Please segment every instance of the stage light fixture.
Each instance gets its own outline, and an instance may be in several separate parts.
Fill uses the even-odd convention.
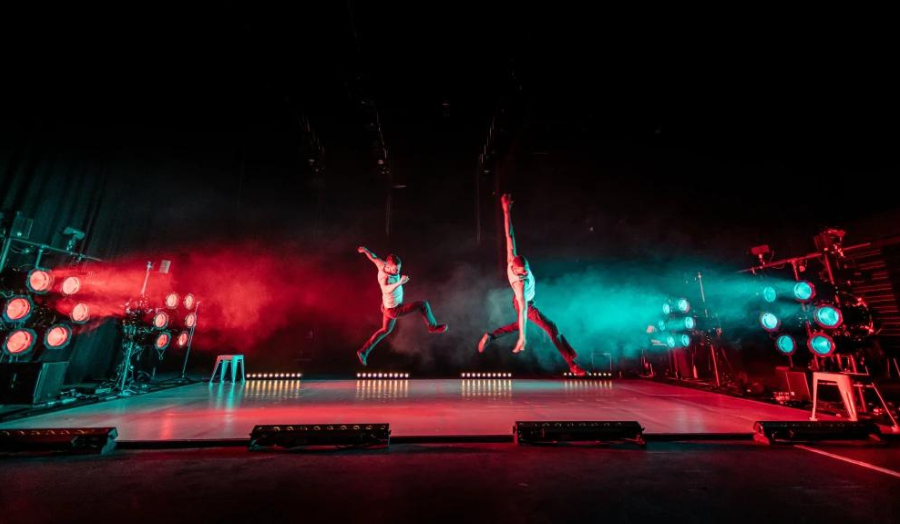
[[[159,329],[165,329],[169,324],[169,316],[166,312],[162,311],[158,311],[152,315],[152,324],[154,328]]]
[[[816,294],[815,287],[810,283],[806,281],[800,281],[793,285],[792,292],[795,299],[802,302],[808,301],[814,298]]]
[[[815,333],[810,336],[807,346],[816,355],[822,357],[831,355],[835,350],[835,344],[832,338],[826,334],[822,333]]]
[[[14,357],[19,357],[27,355],[34,347],[37,337],[35,331],[27,328],[18,328],[9,332],[5,338],[3,345],[3,352]]]
[[[78,302],[73,305],[69,313],[69,317],[72,322],[76,324],[84,324],[91,319],[90,308],[86,303]]]
[[[154,348],[159,351],[165,350],[169,345],[171,341],[171,334],[166,331],[162,331],[156,335],[154,342]]]
[[[70,276],[63,279],[60,288],[60,293],[64,296],[71,296],[76,294],[81,291],[82,286],[82,282],[80,278],[76,276]]]
[[[56,350],[65,348],[71,342],[72,336],[72,328],[66,324],[62,323],[51,325],[46,331],[43,338],[44,346],[48,349]]]
[[[669,348],[684,348],[690,346],[691,340],[690,336],[686,334],[671,334],[666,337],[666,343]]]
[[[31,298],[26,295],[14,295],[7,299],[4,305],[2,316],[3,320],[9,323],[17,323],[24,322],[30,318],[34,310],[34,303]]]
[[[762,312],[759,317],[759,322],[761,326],[765,331],[770,332],[774,332],[778,330],[781,323],[777,316],[773,313],[769,312]]]
[[[193,312],[186,314],[183,321],[184,327],[191,328],[195,327],[197,317],[195,312]]]
[[[843,318],[841,312],[837,308],[826,305],[815,307],[814,316],[815,322],[820,326],[827,329],[833,329],[839,327],[843,322]]]
[[[861,422],[827,421],[756,421],[753,427],[755,431],[753,440],[766,444],[792,444],[800,442],[835,441],[839,440],[880,441],[882,434],[877,424],[871,421]]]
[[[7,453],[25,452],[82,453],[106,453],[115,448],[116,428],[58,428],[20,429],[11,428],[0,430],[0,452]]]
[[[675,313],[687,314],[691,308],[690,302],[686,298],[680,297],[682,298],[671,299],[664,303],[662,310],[664,315],[669,315]]]
[[[782,334],[776,337],[775,344],[778,351],[782,354],[786,356],[791,355],[796,351],[796,341],[791,335]]]
[[[166,309],[177,309],[179,305],[179,298],[178,294],[173,292],[166,295],[164,302]]]
[[[683,317],[671,319],[665,323],[665,330],[672,331],[688,331],[693,330],[696,326],[696,320],[692,317]]]
[[[259,425],[253,428],[249,447],[250,451],[278,448],[291,450],[309,446],[362,446],[369,447],[376,446],[383,447],[389,445],[390,437],[389,424],[385,423],[375,424],[315,424]]]
[[[176,343],[178,347],[185,347],[189,340],[189,333],[186,331],[182,331],[177,335],[176,339]]]
[[[637,421],[516,421],[513,430],[517,444],[539,443],[544,444],[566,442],[630,442],[644,447],[643,428]]]
[[[807,281],[799,281],[797,282],[778,282],[767,285],[763,287],[760,294],[764,301],[768,303],[774,303],[780,300],[793,300],[799,302],[807,302],[815,298],[816,292],[814,285]]]
[[[49,293],[53,287],[54,279],[53,274],[46,270],[35,268],[28,272],[26,280],[26,286],[29,291],[35,294],[41,295]]]
[[[182,301],[184,308],[190,311],[194,309],[196,302],[194,295],[189,293],[184,296]]]

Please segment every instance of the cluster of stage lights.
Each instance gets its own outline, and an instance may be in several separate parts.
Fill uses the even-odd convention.
[[[249,380],[282,380],[287,379],[294,380],[302,378],[302,373],[249,373],[246,378]]]
[[[779,333],[783,325],[782,318],[772,310],[779,301],[784,300],[806,305],[816,298],[816,287],[806,280],[793,283],[768,285],[763,288],[760,294],[765,303],[772,305],[759,314],[759,323],[763,330],[775,336],[775,346],[780,353],[786,356],[794,354],[798,346],[797,341],[792,335],[785,333]],[[833,338],[823,330],[833,330],[839,328],[843,323],[843,316],[840,310],[832,305],[824,302],[812,307],[811,319],[818,328],[810,332],[807,342],[808,349],[816,355],[822,357],[829,356],[837,349]]]
[[[356,378],[359,379],[408,379],[411,375],[408,373],[399,373],[396,372],[392,373],[357,373]]]
[[[512,373],[461,373],[461,378],[467,378],[465,379],[476,378],[512,378]]]
[[[664,341],[667,346],[672,349],[683,348],[690,346],[691,342],[690,332],[694,330],[696,326],[696,321],[694,317],[690,315],[691,307],[690,302],[685,298],[680,298],[670,299],[663,304],[662,311],[665,317],[657,322],[657,327],[660,332],[665,332]]]
[[[16,358],[28,356],[41,340],[44,348],[51,350],[62,350],[70,344],[74,334],[72,325],[86,324],[92,318],[89,305],[74,298],[82,289],[82,279],[77,276],[57,277],[51,270],[35,268],[26,272],[11,270],[0,276],[3,297],[2,322],[3,353]],[[58,314],[65,314],[69,319],[61,320]]]
[[[160,352],[166,350],[174,340],[177,347],[184,348],[191,342],[191,331],[197,324],[196,301],[195,297],[189,293],[182,297],[173,292],[166,295],[163,300],[164,307],[149,311],[142,319],[158,332],[153,336],[153,347]],[[178,309],[182,310],[179,315]],[[173,330],[176,334],[173,337]]]

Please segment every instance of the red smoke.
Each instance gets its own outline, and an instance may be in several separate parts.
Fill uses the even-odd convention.
[[[373,266],[356,253],[355,246],[348,250],[346,257],[335,256],[330,258],[304,253],[298,248],[264,248],[253,245],[237,246],[209,246],[179,253],[128,258],[111,262],[97,263],[77,269],[63,268],[53,271],[58,279],[73,273],[84,278],[83,290],[73,298],[90,304],[93,317],[123,317],[126,302],[139,296],[144,279],[147,260],[152,260],[154,267],[150,275],[146,295],[153,306],[162,307],[165,295],[174,291],[181,297],[192,292],[199,304],[195,349],[219,350],[234,348],[244,351],[265,348],[268,340],[280,330],[312,323],[334,329],[354,345],[360,345],[374,325],[379,299]],[[169,275],[161,274],[158,270],[161,259],[171,260]],[[185,314],[182,309],[176,316]]]

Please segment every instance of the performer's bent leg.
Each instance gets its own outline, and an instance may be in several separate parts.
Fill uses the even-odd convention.
[[[385,314],[383,316],[383,324],[381,328],[373,333],[372,335],[357,353],[360,360],[363,365],[367,365],[367,359],[368,355],[377,344],[393,331],[397,321]]]
[[[422,317],[430,332],[441,332],[446,331],[446,325],[439,325],[434,317],[429,301],[417,301],[410,303],[401,305],[390,309],[388,313],[394,318],[398,318],[418,312]]]
[[[569,365],[573,365],[574,361],[577,356],[575,351],[564,337],[559,331],[558,326],[538,309],[533,306],[529,308],[528,315],[529,319],[545,331],[551,339],[554,345],[560,354]]]
[[[507,325],[502,326],[490,332],[485,333],[479,342],[478,349],[479,353],[483,352],[486,346],[488,345],[496,339],[511,333],[518,332],[519,330],[519,324],[517,320]],[[519,311],[518,304],[513,296],[513,305],[518,318]]]
[[[489,334],[492,339],[496,339],[511,333],[518,332],[519,330],[519,325],[518,320],[507,325],[498,328],[490,332]]]

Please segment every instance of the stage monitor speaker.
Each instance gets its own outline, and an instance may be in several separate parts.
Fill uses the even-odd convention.
[[[69,362],[30,362],[28,363],[6,363],[0,364],[0,404],[40,404],[57,398],[61,389],[67,368]]]

